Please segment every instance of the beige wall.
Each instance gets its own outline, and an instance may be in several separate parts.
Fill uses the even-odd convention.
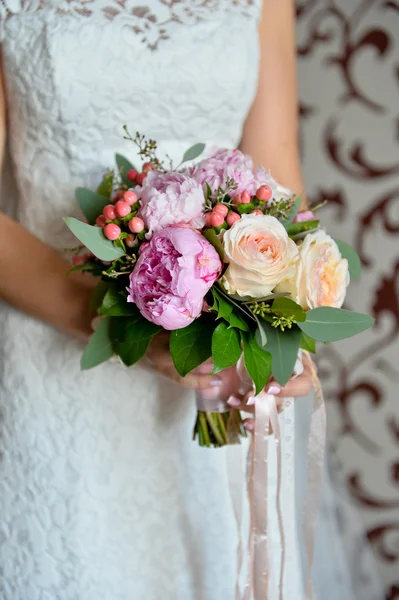
[[[298,20],[298,39],[303,161],[308,195],[312,201],[327,198],[331,201],[321,215],[334,237],[351,243],[357,248],[363,263],[362,279],[353,283],[347,299],[347,308],[372,313],[377,321],[373,330],[335,346],[321,348],[319,365],[330,408],[331,461],[334,469],[339,469],[364,522],[365,533],[371,542],[385,588],[386,600],[399,600],[399,260],[399,2],[380,0],[302,0],[297,2]]]

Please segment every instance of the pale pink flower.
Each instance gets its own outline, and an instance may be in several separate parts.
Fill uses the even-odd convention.
[[[175,172],[162,173],[157,171],[150,171],[147,176],[141,188],[136,188],[140,203],[140,209],[137,215],[143,220],[148,231],[147,237],[150,238],[152,234],[168,226],[179,224],[187,224],[196,229],[204,228],[204,208],[205,200],[203,190],[199,183],[187,175]]]

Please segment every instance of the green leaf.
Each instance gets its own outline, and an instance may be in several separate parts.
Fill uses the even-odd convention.
[[[224,262],[224,250],[223,245],[221,241],[216,233],[213,229],[206,229],[203,233],[204,236],[208,241],[215,249],[219,255],[220,259]]]
[[[217,305],[218,317],[216,318],[221,318],[227,320],[233,310],[233,305],[229,302],[220,294],[216,288],[212,288],[212,293],[214,297],[217,301]]]
[[[126,296],[121,293],[116,286],[111,286],[104,297],[100,310],[101,315],[113,316],[117,317],[124,316],[128,317],[138,313],[138,309],[134,303],[128,303]]]
[[[229,316],[227,320],[229,322],[230,326],[240,330],[243,331],[247,331],[251,330],[247,322],[242,318],[240,314],[239,314],[233,310],[233,311]]]
[[[284,221],[284,226],[286,226],[290,224],[297,215],[300,209],[302,201],[302,195],[296,199],[296,200],[290,210],[287,211],[287,217]]]
[[[241,356],[241,351],[240,336],[236,329],[229,327],[226,322],[221,322],[214,331],[212,338],[212,354],[214,365],[212,373],[215,373],[235,365]]]
[[[211,199],[213,194],[212,191],[212,190],[208,182],[205,182],[206,190],[206,199],[209,200]]]
[[[104,176],[102,181],[96,190],[97,194],[99,194],[105,197],[109,200],[112,193],[113,187],[114,174],[115,173],[112,172],[108,173]]]
[[[318,231],[318,227],[316,227],[307,231],[301,232],[297,234],[293,235],[290,235],[290,238],[294,241],[296,242],[301,240],[305,238],[308,235],[317,231]]]
[[[265,329],[267,337],[267,343],[264,348],[272,354],[272,369],[273,375],[277,382],[284,386],[291,377],[297,357],[302,335],[300,329],[294,327],[291,329],[287,329],[283,332],[280,328],[275,328],[265,321],[262,324]],[[257,337],[258,344],[260,343],[259,334]]]
[[[131,162],[119,153],[115,153],[115,160],[122,180],[124,184],[130,187],[132,186],[132,182],[128,179],[127,174],[130,170],[135,169],[135,168]]]
[[[109,199],[89,189],[80,187],[75,190],[75,196],[78,204],[83,214],[89,223],[93,224],[98,216],[102,213],[103,209],[108,203]]]
[[[100,280],[99,282],[92,292],[90,300],[89,309],[91,312],[95,312],[101,306],[104,297],[110,287],[110,283]]]
[[[302,349],[309,352],[314,353],[316,352],[316,341],[302,331],[301,346],[300,344],[301,349]]]
[[[110,359],[113,355],[113,349],[110,334],[110,320],[106,318],[100,321],[100,324],[91,336],[89,341],[82,355],[80,364],[82,370],[88,370]]]
[[[172,358],[176,369],[183,378],[191,371],[196,368],[212,356],[212,349],[211,345],[214,328],[213,321],[202,316],[185,328],[176,330],[171,332],[170,341],[170,349]]]
[[[184,154],[182,162],[192,161],[202,154],[205,148],[205,144],[203,143],[196,143],[187,150]]]
[[[160,332],[162,328],[148,321],[139,313],[134,316],[121,318],[112,318],[111,325],[111,336],[114,343],[115,350],[125,365],[130,366],[139,361],[145,354],[151,341],[156,334]]]
[[[351,280],[357,279],[361,273],[361,262],[359,257],[356,251],[348,244],[342,241],[336,240],[338,247],[343,258],[345,258],[348,262],[349,271]]]
[[[289,236],[294,236],[300,233],[307,232],[318,227],[319,223],[319,220],[311,220],[309,221],[292,223],[287,225],[286,229]]]
[[[259,394],[260,392],[265,386],[270,377],[272,368],[272,357],[270,353],[259,347],[254,334],[242,334],[242,338],[244,349],[244,361],[246,369],[254,384],[256,389],[256,394]]]
[[[227,301],[227,296],[223,296],[214,286],[211,290],[214,298],[214,303],[212,309],[218,312],[217,319],[223,319],[227,321],[231,326],[244,331],[248,331],[249,327],[244,319],[236,310],[236,305],[228,300]]]
[[[314,339],[323,342],[332,342],[353,336],[364,331],[373,325],[374,319],[368,315],[337,308],[329,307],[320,307],[308,311],[306,315],[306,321],[298,324],[302,331]]]
[[[72,232],[82,243],[90,251],[98,258],[105,261],[112,261],[124,255],[125,254],[123,250],[115,246],[111,241],[106,239],[101,228],[92,226],[82,222],[72,217],[67,217],[63,219]]]
[[[301,322],[306,320],[306,314],[302,307],[289,298],[279,298],[273,301],[272,310],[274,314],[285,317],[289,317],[293,316],[296,322]]]

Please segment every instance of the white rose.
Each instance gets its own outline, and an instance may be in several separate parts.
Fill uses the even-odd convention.
[[[296,269],[296,263],[298,256],[298,249],[296,245],[288,236],[285,228],[275,217],[264,215],[245,215],[224,233],[223,239],[224,249],[229,265],[221,282],[228,293],[257,298],[270,294],[279,283],[294,276]]]
[[[283,292],[289,292],[294,300],[306,310],[322,306],[328,306],[340,308],[343,304],[350,279],[347,260],[343,258],[335,241],[326,233],[322,229],[307,235],[299,248],[299,259],[296,272],[293,278],[279,285],[276,291]]]

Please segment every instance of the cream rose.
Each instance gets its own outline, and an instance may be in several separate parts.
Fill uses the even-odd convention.
[[[336,243],[324,230],[319,230],[306,236],[299,248],[299,259],[295,275],[291,280],[283,282],[278,286],[277,291],[282,292],[289,292],[294,300],[306,310],[322,306],[328,306],[340,308],[343,304],[350,279],[347,260],[343,259]]]
[[[264,215],[242,215],[244,216],[225,232],[223,239],[224,249],[229,265],[222,280],[222,284],[228,293],[257,298],[270,294],[279,283],[294,276],[298,254],[298,249],[296,245],[288,236],[284,227],[275,217]]]

